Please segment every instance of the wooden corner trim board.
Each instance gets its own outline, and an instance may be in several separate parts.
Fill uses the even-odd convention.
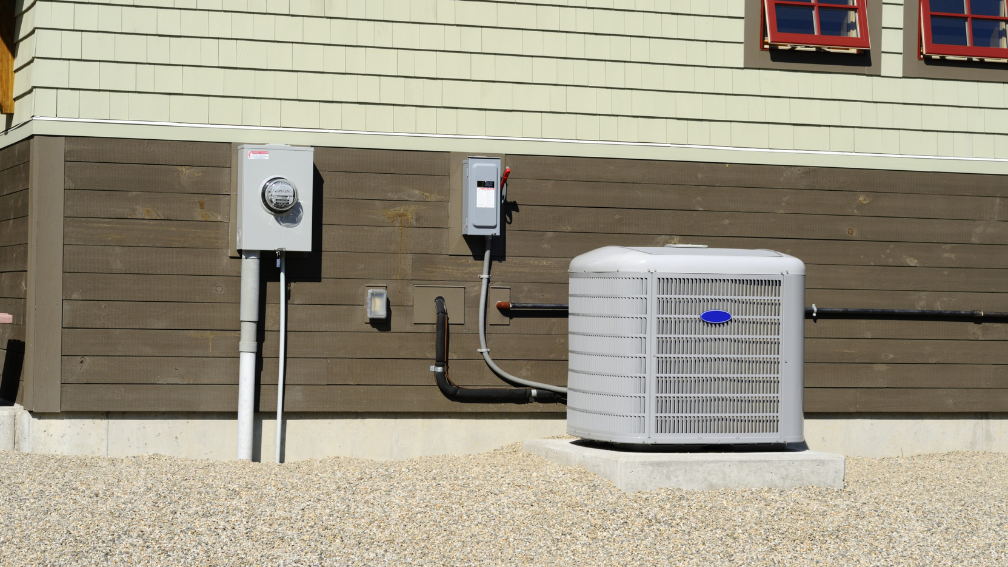
[[[14,61],[15,39],[14,35],[15,21],[15,0],[0,0],[0,114],[13,114],[14,110],[13,88],[14,84]]]
[[[26,331],[24,369],[24,404],[27,409],[37,412],[59,412],[61,408],[62,300],[64,177],[65,137],[37,137],[31,139],[29,183],[29,210],[28,259],[26,301]]]
[[[228,239],[229,239],[229,258],[239,258],[240,255],[237,249],[237,221],[238,171],[239,163],[238,148],[241,144],[234,142],[231,145],[230,187],[230,209]]]

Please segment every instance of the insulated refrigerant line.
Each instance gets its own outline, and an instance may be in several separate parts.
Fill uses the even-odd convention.
[[[443,296],[438,296],[435,300],[437,316],[435,351],[435,365],[430,368],[435,374],[435,381],[442,394],[449,400],[464,403],[565,403],[566,399],[563,395],[548,391],[529,388],[471,388],[456,386],[448,376],[448,344],[449,338],[448,315]]]
[[[836,308],[820,308],[813,304],[811,308],[805,308],[805,318],[814,320],[823,319],[863,319],[921,320],[982,321],[1008,321],[1008,313],[1002,312],[992,312],[980,310],[969,311],[959,310],[922,310],[888,309]]]
[[[814,305],[805,309],[805,318],[814,320],[823,319],[895,320],[999,321],[1008,321],[1008,312],[992,312],[980,310],[918,310],[896,309],[838,308],[820,308]],[[560,317],[566,316],[569,309],[567,304],[522,303],[516,302],[500,301],[496,303],[497,310],[515,312],[527,311],[532,312],[555,312]]]
[[[512,375],[506,372],[495,363],[490,356],[486,338],[486,307],[490,276],[491,250],[492,236],[487,235],[485,241],[484,265],[481,277],[482,281],[479,311],[479,324],[480,352],[489,368],[502,380],[512,385],[529,387],[566,395],[568,388],[526,380]]]
[[[286,310],[287,298],[285,267],[285,249],[277,249],[280,285],[280,319],[279,323],[278,380],[275,457],[276,464],[281,463],[282,418],[283,409],[285,363]]]

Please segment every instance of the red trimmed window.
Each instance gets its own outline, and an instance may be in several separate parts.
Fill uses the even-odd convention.
[[[958,57],[980,59],[1008,60],[1008,0],[921,0],[921,55],[932,57]]]
[[[860,51],[870,49],[866,5],[867,0],[764,0],[764,38],[763,47],[806,48],[846,51]]]

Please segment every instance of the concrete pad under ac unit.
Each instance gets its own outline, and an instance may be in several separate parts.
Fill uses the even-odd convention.
[[[635,452],[605,448],[579,440],[561,439],[539,439],[524,441],[525,450],[561,465],[579,467],[608,479],[624,492],[648,491],[663,488],[694,490],[773,488],[780,489],[811,486],[844,489],[845,459],[840,455],[810,451],[746,452],[719,453],[707,452]]]

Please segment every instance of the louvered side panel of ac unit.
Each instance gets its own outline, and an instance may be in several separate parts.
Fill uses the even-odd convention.
[[[648,276],[592,275],[570,278],[569,321],[568,434],[610,441],[640,443],[647,438],[647,360]]]
[[[780,427],[782,278],[770,276],[695,276],[656,274],[654,298],[654,360],[653,429],[650,443],[772,443],[781,441]],[[731,313],[731,321],[715,324],[702,321],[701,314],[715,310]]]

